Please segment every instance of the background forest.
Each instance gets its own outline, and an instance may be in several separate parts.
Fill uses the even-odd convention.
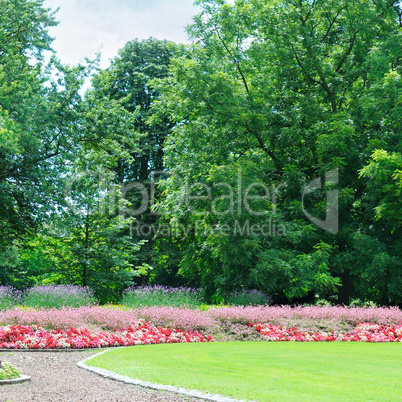
[[[44,8],[42,0],[0,0],[0,284],[22,289],[38,285],[58,284],[90,286],[100,302],[118,302],[124,289],[134,284],[187,285],[203,289],[207,302],[222,303],[230,292],[253,288],[270,295],[274,303],[311,302],[318,298],[346,305],[352,298],[384,305],[402,305],[402,6],[398,0],[236,0],[233,5],[221,0],[196,0],[201,11],[187,29],[192,45],[183,45],[155,39],[129,41],[104,71],[95,59],[83,65],[67,66],[50,54],[52,39],[46,29],[56,24],[54,12]]]

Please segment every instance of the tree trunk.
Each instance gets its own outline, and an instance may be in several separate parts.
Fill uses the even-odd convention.
[[[88,211],[86,216],[85,225],[85,231],[84,250],[85,248],[84,257],[83,269],[82,282],[82,286],[87,286],[88,267],[89,253],[89,211]]]

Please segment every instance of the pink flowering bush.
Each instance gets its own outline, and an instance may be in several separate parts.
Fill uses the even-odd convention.
[[[135,310],[139,317],[143,318],[157,325],[172,327],[175,327],[188,330],[202,329],[206,330],[217,325],[217,321],[206,312],[196,309],[196,310],[188,308],[160,307],[145,307],[140,309]]]
[[[205,342],[212,341],[212,336],[204,337],[201,333],[158,327],[156,327],[145,321],[140,320],[133,325],[125,329],[115,330],[111,332],[99,332],[93,333],[86,329],[77,329],[72,327],[67,330],[60,330],[62,329],[48,331],[39,326],[33,326],[13,325],[0,328],[0,349],[78,349],[141,345],[167,343]]]
[[[353,308],[337,306],[327,306],[323,307],[315,306],[298,306],[294,307],[288,306],[259,306],[255,307],[250,306],[246,307],[225,307],[212,309],[207,312],[209,316],[223,323],[235,323],[246,324],[251,322],[262,323],[268,323],[274,325],[281,325],[288,328],[294,326],[307,331],[331,330],[346,331],[352,330],[358,323],[367,322],[381,324],[398,324],[402,323],[402,311],[396,307],[367,308],[359,307]]]
[[[105,329],[126,328],[133,322],[141,318],[145,319],[156,325],[170,327],[180,328],[186,330],[206,329],[216,325],[216,321],[201,311],[192,309],[167,307],[146,307],[139,309],[129,309],[129,310],[95,306],[90,307],[50,309],[17,308],[10,310],[0,311],[0,325],[8,325],[12,324],[17,325],[39,325],[48,329],[66,329],[70,327],[87,327],[93,329]]]
[[[126,328],[138,319],[138,314],[133,310],[110,309],[98,306],[90,307],[68,308],[54,309],[16,308],[12,310],[0,311],[0,325],[38,325],[48,329],[67,329],[71,327],[86,327],[92,329],[103,329]]]
[[[296,326],[301,329],[314,331],[322,329],[339,330],[352,330],[358,323],[366,322],[384,325],[389,324],[402,324],[402,311],[396,307],[384,308],[312,307],[294,307],[286,306],[266,307],[262,306],[252,307],[219,307],[204,311],[194,309],[167,307],[146,307],[138,309],[124,309],[96,306],[88,307],[53,309],[15,308],[0,312],[0,325],[39,325],[47,329],[67,329],[71,327],[108,330],[116,328],[126,328],[139,319],[145,319],[154,325],[191,330],[210,330],[222,324],[236,324],[261,323],[291,327]]]
[[[327,306],[323,307],[315,306],[298,306],[294,307],[288,306],[272,306],[240,307],[225,307],[213,309],[207,311],[208,315],[219,321],[226,321],[242,323],[253,322],[259,322],[277,324],[292,320],[309,321],[323,321],[328,320],[344,322],[355,324],[359,322],[374,322],[384,324],[402,322],[402,311],[396,307],[367,308],[359,307],[353,308],[337,306]]]

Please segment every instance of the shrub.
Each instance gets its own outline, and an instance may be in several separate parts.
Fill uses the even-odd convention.
[[[268,305],[272,303],[272,298],[266,294],[260,291],[256,290],[242,290],[240,291],[236,291],[230,294],[226,298],[226,303],[230,305],[239,306],[247,306],[251,305],[253,306],[264,305]]]
[[[21,292],[9,286],[0,286],[0,310],[5,310],[9,309],[13,307],[21,302]]]
[[[226,307],[230,307],[230,305],[218,304],[220,305],[215,304],[213,305],[203,304],[199,306],[198,305],[198,309],[202,311],[207,311],[216,308]]]
[[[324,307],[328,307],[332,306],[332,303],[329,301],[325,299],[317,299],[314,303],[315,306]],[[307,304],[306,306],[308,306]],[[353,307],[352,305],[351,307]]]
[[[197,309],[170,307],[159,307],[153,306],[155,307],[146,307],[134,310],[140,319],[142,318],[156,325],[164,327],[177,328],[188,330],[208,330],[218,324],[216,320],[208,315],[208,312],[204,312]]]
[[[5,380],[17,378],[20,376],[20,372],[17,367],[7,362],[1,362],[0,360],[0,380]]]
[[[86,328],[93,330],[121,328],[126,328],[138,320],[138,315],[134,310],[126,311],[98,306],[85,306],[80,308],[63,307],[59,309],[55,308],[47,309],[43,308],[39,309],[31,308],[22,308],[18,307],[14,309],[0,312],[0,324],[5,326],[10,325],[38,325],[48,329],[61,329],[66,330],[71,327]]]
[[[186,287],[169,287],[156,285],[154,286],[130,287],[124,291],[121,304],[132,308],[151,307],[185,307],[196,308],[201,305],[200,290]]]
[[[24,305],[28,307],[43,308],[81,307],[96,304],[96,300],[94,296],[93,291],[86,287],[71,285],[49,285],[47,286],[40,286],[31,288],[27,290],[24,296]]]
[[[402,312],[399,308],[395,307],[388,308],[384,307],[378,308],[352,308],[340,306],[326,307],[311,306],[307,307],[299,306],[294,307],[288,306],[261,306],[255,307],[249,306],[245,307],[241,306],[236,307],[211,309],[204,313],[213,318],[221,322],[241,323],[246,324],[251,322],[258,323],[265,323],[287,327],[295,326],[306,331],[310,330],[314,331],[318,329],[345,330],[354,328],[358,323],[365,322],[380,324],[395,324],[400,325],[402,322]]]
[[[216,321],[205,313],[197,309],[166,307],[146,307],[138,309],[123,310],[114,308],[97,306],[90,307],[51,309],[16,308],[12,310],[8,310],[0,313],[0,326],[15,325],[38,325],[48,329],[67,329],[71,327],[86,328],[93,330],[108,330],[120,328],[121,329],[127,328],[132,325],[139,319],[144,319],[158,326],[174,328],[179,328],[185,330],[198,330],[210,328],[216,324]]]
[[[363,301],[359,299],[354,299],[350,301],[350,307],[358,307],[375,308],[379,306],[375,303],[371,301]]]

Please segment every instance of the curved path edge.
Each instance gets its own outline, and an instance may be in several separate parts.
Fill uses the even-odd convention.
[[[21,375],[19,377],[12,379],[0,380],[0,386],[2,385],[6,385],[17,384],[22,383],[27,381],[31,381],[31,376]]]
[[[244,400],[233,399],[217,394],[211,394],[205,393],[195,390],[190,390],[183,388],[178,388],[171,386],[151,383],[135,379],[117,374],[111,371],[90,366],[87,365],[86,362],[111,350],[105,350],[97,354],[89,357],[76,364],[78,367],[95,373],[103,377],[117,381],[150,389],[175,393],[214,402],[247,402]]]

